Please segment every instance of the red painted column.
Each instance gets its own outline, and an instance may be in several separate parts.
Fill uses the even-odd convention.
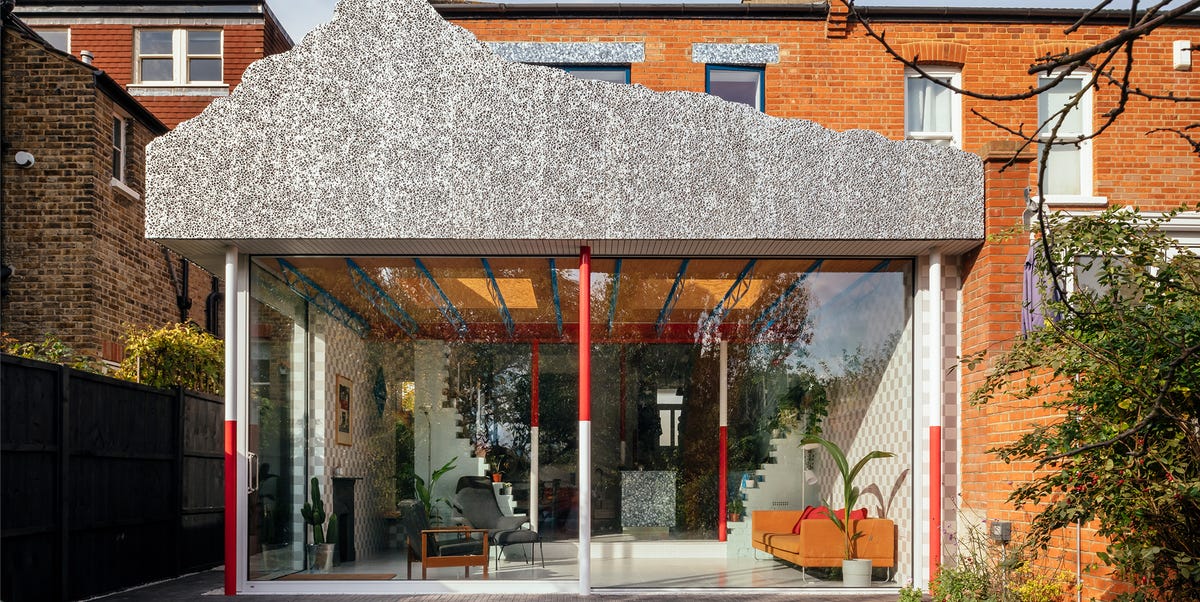
[[[225,376],[224,483],[224,595],[237,595],[237,585],[238,501],[237,415],[238,379],[237,345],[243,333],[238,333],[239,315],[238,309],[239,303],[238,287],[240,258],[236,247],[227,247],[225,258],[225,306],[224,316]]]
[[[224,561],[225,565],[224,578],[224,592],[226,596],[236,595],[237,543],[238,539],[237,524],[237,507],[238,501],[236,484],[237,480],[236,420],[227,419],[225,423],[224,440],[225,477],[224,500]]]
[[[540,342],[536,340],[532,342],[531,375],[531,427],[536,428],[540,426],[539,412],[540,394],[540,376],[539,372],[540,354]]]
[[[579,281],[578,356],[579,384],[579,541],[578,561],[580,578],[579,593],[584,596],[590,595],[591,479],[592,468],[591,451],[591,381],[590,294],[591,258],[590,247],[582,246],[580,253]]]
[[[930,558],[929,577],[931,581],[935,578],[940,567],[941,560],[942,472],[942,426],[930,426],[930,457],[929,461],[930,483],[929,497],[930,501]]]
[[[719,427],[719,455],[718,498],[719,502],[718,541],[727,541],[727,534],[728,507],[727,500],[727,465],[728,461],[727,438],[727,426],[723,425]]]

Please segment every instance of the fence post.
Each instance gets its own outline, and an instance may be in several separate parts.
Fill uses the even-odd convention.
[[[175,513],[174,528],[174,562],[173,571],[174,575],[181,575],[183,565],[183,522],[184,518],[183,505],[183,490],[185,446],[186,397],[183,386],[175,386],[174,423],[174,442],[175,452],[173,482],[173,508]]]
[[[69,522],[70,496],[69,482],[70,478],[70,441],[71,437],[70,418],[70,385],[71,369],[60,364],[57,368],[59,379],[57,436],[58,440],[57,485],[58,494],[57,505],[57,521],[59,528],[57,545],[58,551],[57,578],[58,600],[69,600],[70,526]]]

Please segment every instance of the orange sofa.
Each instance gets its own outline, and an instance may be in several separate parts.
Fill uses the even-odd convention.
[[[807,519],[801,522],[800,534],[793,533],[793,529],[802,514],[802,510],[771,510],[767,511],[753,511],[751,515],[752,545],[757,549],[802,567],[840,567],[844,557],[843,536],[831,519],[824,517]],[[896,532],[894,523],[889,519],[869,518],[855,521],[856,530],[864,534],[856,542],[857,558],[873,560],[873,567],[890,568],[895,566]]]

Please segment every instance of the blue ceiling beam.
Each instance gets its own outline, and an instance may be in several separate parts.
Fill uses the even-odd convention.
[[[770,329],[779,317],[776,313],[793,293],[797,291],[810,274],[817,270],[825,261],[821,259],[816,261],[802,274],[795,280],[752,321],[751,329],[756,331],[755,337]]]
[[[488,279],[488,285],[493,301],[497,306],[510,338],[514,333],[515,329],[515,322],[510,313],[489,263],[486,258],[480,258],[483,267]]]
[[[722,299],[707,317],[701,327],[702,330],[719,326],[732,307],[736,305],[749,290],[749,283],[745,280],[756,264],[757,259],[750,259],[743,268]]]
[[[439,311],[455,331],[461,336],[468,332],[468,326],[465,320],[458,311],[420,259],[413,257],[413,262],[432,290],[426,290]]]
[[[563,334],[563,319],[559,293],[558,280],[558,274],[554,257],[548,259],[549,265],[550,279],[554,309],[556,318],[557,331],[560,338]]]
[[[284,259],[278,257],[277,261],[282,271],[284,280],[288,287],[312,305],[328,315],[360,336],[364,338],[370,330],[370,323],[359,314],[347,306],[315,282],[303,274],[294,266]]]
[[[620,274],[622,265],[622,259],[617,257],[613,275],[613,285],[612,292],[610,296],[610,304],[608,313],[607,328],[608,335],[612,333],[619,293]]]
[[[352,282],[360,294],[374,307],[405,332],[410,337],[415,337],[419,331],[419,324],[360,266],[350,258],[345,258],[350,273]]]
[[[656,332],[660,337],[665,327],[666,322],[673,310],[682,292],[681,286],[681,282],[691,259],[682,259],[677,275],[673,283],[656,322]]]

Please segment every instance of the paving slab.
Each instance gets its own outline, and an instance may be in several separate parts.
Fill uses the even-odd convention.
[[[399,599],[409,602],[537,602],[567,602],[587,599],[599,602],[629,602],[648,599],[652,602],[695,602],[698,598],[706,602],[789,602],[811,600],[831,600],[837,602],[894,602],[898,597],[894,591],[867,594],[841,593],[833,589],[807,592],[770,593],[759,590],[727,591],[717,590],[690,590],[674,592],[658,592],[606,590],[593,592],[592,596],[586,598],[575,594],[472,594],[396,595],[359,594],[311,595],[248,595],[239,597],[252,602],[394,602]],[[92,599],[92,602],[147,601],[174,602],[178,601],[211,602],[225,597],[222,592],[224,575],[223,570],[217,569],[184,576]]]

